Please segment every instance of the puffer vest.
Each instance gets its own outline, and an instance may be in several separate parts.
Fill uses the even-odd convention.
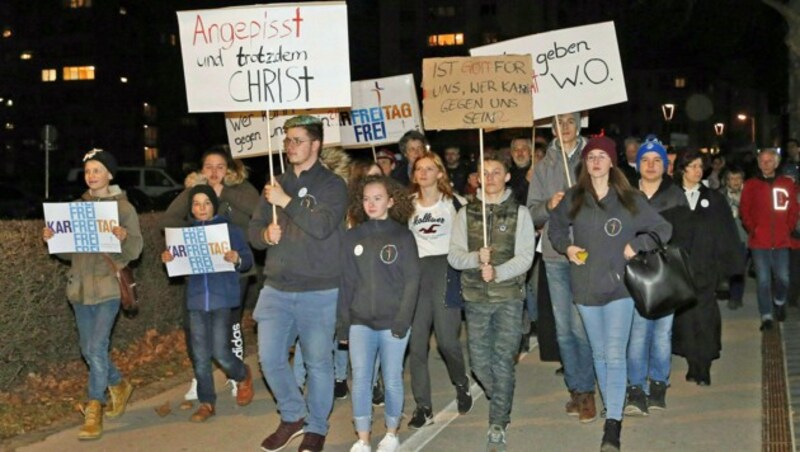
[[[517,226],[519,206],[512,195],[499,204],[486,204],[487,233],[488,245],[493,249],[491,264],[495,266],[502,264],[514,257],[515,245],[515,237]],[[461,274],[463,295],[464,299],[469,302],[500,302],[525,299],[524,290],[525,274],[521,275],[502,282],[493,281],[487,284],[481,276],[480,268],[465,270]],[[479,200],[466,205],[468,245],[469,251],[478,251],[483,245],[483,235],[481,205]]]

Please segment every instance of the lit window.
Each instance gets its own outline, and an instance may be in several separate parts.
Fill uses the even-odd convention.
[[[86,8],[92,8],[92,0],[64,0],[65,7],[73,9]]]
[[[31,60],[33,57],[33,53],[30,51],[25,51],[20,54],[20,59],[23,60]]]
[[[3,28],[2,37],[5,38],[10,38],[13,34],[12,30],[9,28],[5,28],[4,30]]]
[[[675,77],[674,84],[675,88],[685,88],[686,86],[686,79],[683,77],[677,77],[676,79]]]
[[[5,128],[8,130],[13,130],[15,126],[14,125],[14,124],[9,122],[5,124]]]
[[[53,82],[57,80],[57,70],[55,69],[43,69],[41,72],[41,80],[44,82]]]
[[[430,35],[428,38],[428,46],[432,47],[439,46],[452,46],[463,45],[464,43],[463,33],[452,33],[450,34],[446,34]]]
[[[158,155],[158,148],[156,147],[146,147],[144,148],[145,156],[145,161],[148,162],[154,162],[159,158]]]
[[[490,44],[498,42],[499,38],[498,39],[498,34],[495,32],[484,32],[483,35],[483,43],[486,44]]]
[[[143,136],[145,144],[149,146],[155,145],[158,141],[158,128],[153,126],[149,126],[145,125],[144,128],[144,132]]]
[[[67,81],[84,80],[95,80],[95,66],[73,66],[71,67],[63,67],[63,80]]]
[[[177,35],[175,34],[170,34],[170,38],[169,36],[170,41],[170,45],[174,47],[175,46],[177,45]]]

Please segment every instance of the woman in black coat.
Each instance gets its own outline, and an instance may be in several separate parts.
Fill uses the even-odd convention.
[[[685,192],[691,211],[684,227],[675,229],[671,243],[682,247],[688,252],[695,279],[697,294],[697,303],[676,313],[673,330],[673,353],[685,357],[690,365],[685,380],[695,382],[699,385],[711,385],[710,370],[711,362],[720,357],[721,343],[721,316],[715,297],[715,291],[719,282],[741,272],[744,265],[742,257],[736,246],[737,231],[729,206],[721,194],[708,188],[701,183],[703,168],[702,154],[696,151],[689,151],[679,157],[676,167],[675,181]]]

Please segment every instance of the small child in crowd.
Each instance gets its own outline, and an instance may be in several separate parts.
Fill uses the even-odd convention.
[[[236,403],[241,406],[248,405],[254,397],[251,369],[234,355],[229,344],[231,311],[240,305],[240,287],[238,274],[249,270],[253,264],[253,255],[242,230],[222,216],[218,215],[219,201],[214,189],[207,185],[196,185],[189,192],[190,211],[194,227],[227,223],[230,237],[230,249],[224,254],[224,260],[235,265],[236,272],[228,272],[197,274],[188,277],[187,296],[187,305],[189,312],[189,329],[194,370],[197,386],[198,399],[200,404],[197,410],[189,419],[193,422],[203,422],[215,414],[216,393],[212,373],[212,358],[217,361],[229,378],[237,382]],[[171,262],[175,257],[166,249],[161,256],[163,263]]]
[[[403,361],[409,338],[409,332],[417,300],[420,273],[417,245],[406,224],[414,208],[405,190],[387,176],[367,176],[359,186],[351,220],[353,228],[346,232],[342,247],[342,281],[339,294],[337,336],[341,342],[348,342],[353,376],[352,398],[353,414],[358,440],[351,448],[351,452],[371,452],[370,433],[372,422],[372,383],[374,366],[378,357],[385,388],[385,420],[387,433],[378,446],[378,451],[396,451],[400,445],[397,433],[402,413],[404,396],[403,383]]]

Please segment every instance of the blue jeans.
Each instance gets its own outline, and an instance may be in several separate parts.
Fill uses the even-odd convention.
[[[593,353],[594,365],[598,383],[607,413],[607,419],[622,420],[622,413],[626,392],[627,370],[626,353],[631,330],[634,306],[633,298],[624,298],[610,302],[603,306],[577,306],[582,315]]]
[[[338,340],[334,340],[333,348],[334,360],[334,377],[336,381],[342,381],[347,380],[348,376],[349,353],[347,348],[340,350]],[[302,353],[302,348],[299,342],[295,345],[293,364],[293,371],[298,387],[302,388],[305,384],[306,376],[307,375]]]
[[[629,385],[642,387],[649,394],[648,380],[668,383],[671,370],[671,358],[672,330],[674,314],[670,314],[654,320],[644,318],[634,308],[630,337],[627,351],[628,381]]]
[[[229,379],[241,382],[246,378],[244,363],[235,355],[230,345],[230,330],[232,310],[223,308],[206,312],[193,310],[189,312],[189,324],[192,348],[192,358],[197,387],[198,400],[202,403],[209,403],[214,405],[216,401],[216,393],[214,385],[212,359],[216,360]]]
[[[79,341],[81,353],[89,368],[89,377],[88,392],[89,400],[96,400],[106,404],[106,390],[108,386],[114,386],[120,383],[122,379],[121,374],[109,357],[110,337],[120,306],[120,299],[116,299],[94,305],[72,304],[74,310],[79,336]]]
[[[376,362],[376,355],[379,359],[385,390],[385,404],[384,415],[386,427],[390,429],[398,429],[403,409],[404,396],[403,379],[403,362],[409,339],[410,334],[406,334],[403,338],[396,338],[392,336],[391,330],[375,330],[363,325],[350,325],[349,343],[353,377],[352,394],[352,400],[354,423],[357,432],[371,432],[372,418],[372,383]]]
[[[266,285],[261,291],[252,317],[258,322],[259,359],[268,384],[277,400],[282,421],[294,422],[306,417],[305,431],[326,436],[328,428],[328,417],[333,407],[333,352],[332,348],[336,318],[338,289],[303,292],[283,292]],[[303,349],[305,364],[308,370],[307,404],[297,385],[289,363],[289,347],[298,337]]]
[[[522,315],[522,299],[502,302],[466,302],[465,310],[468,338],[468,346],[471,368],[483,387],[489,402],[489,423],[504,426],[509,425],[515,384],[515,359],[518,354],[521,331],[519,319]]]
[[[751,254],[754,262],[757,278],[757,294],[759,310],[762,319],[771,319],[773,300],[778,306],[786,302],[789,283],[789,248],[779,249],[752,249]],[[773,278],[775,282],[774,291],[772,286]]]
[[[568,390],[576,392],[593,392],[595,387],[595,377],[592,362],[592,352],[581,315],[573,302],[571,286],[570,267],[569,262],[552,262],[544,261],[556,328],[557,340],[562,363],[564,368],[564,377]]]

